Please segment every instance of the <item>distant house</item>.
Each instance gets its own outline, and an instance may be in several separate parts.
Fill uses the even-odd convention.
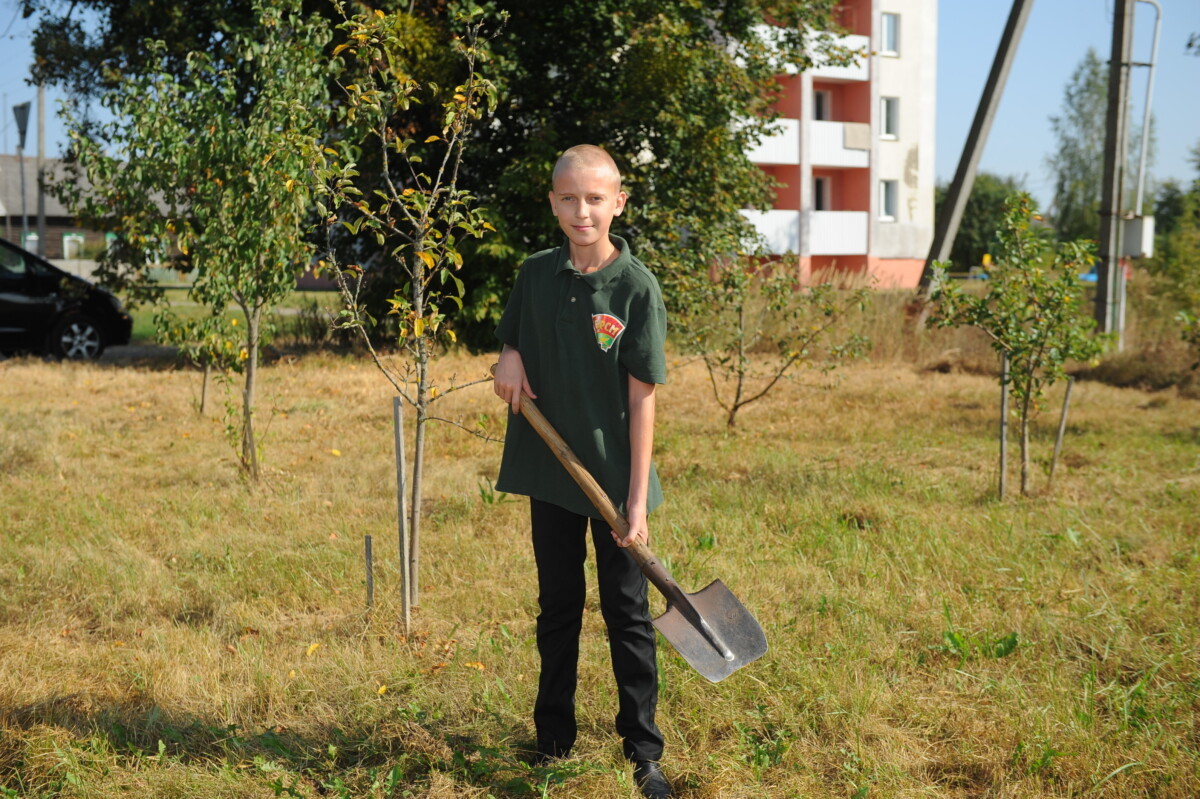
[[[45,194],[46,234],[44,257],[65,270],[84,277],[91,277],[95,268],[95,261],[104,251],[112,234],[84,229],[58,199],[48,192]],[[16,155],[0,155],[0,237],[37,253],[37,189],[36,156],[24,157],[25,185],[26,232],[22,236],[22,197],[19,161]],[[298,278],[298,289],[325,290],[335,288],[337,284],[327,276],[315,277],[310,264]],[[61,169],[62,159],[48,158],[44,161],[47,174],[53,176]],[[185,277],[168,269],[161,278],[171,282],[186,282]]]
[[[27,155],[24,159],[25,185],[24,214],[27,226],[22,233],[23,208],[19,159],[14,155],[0,155],[0,233],[6,240],[16,243],[33,252],[38,250],[37,234],[38,202],[37,158]],[[81,228],[70,213],[57,198],[47,192],[44,197],[46,222],[45,229],[44,257],[55,262],[92,260],[106,248],[106,234]],[[62,159],[46,158],[45,163],[46,172],[52,175],[59,171]]]

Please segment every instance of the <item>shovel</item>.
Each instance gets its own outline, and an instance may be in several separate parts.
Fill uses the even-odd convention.
[[[764,632],[754,617],[718,578],[697,593],[685,593],[649,548],[638,538],[627,549],[651,583],[663,594],[667,601],[667,610],[651,622],[661,634],[696,671],[712,682],[718,682],[763,655],[768,649]],[[520,412],[546,443],[619,537],[624,538],[629,532],[628,523],[600,486],[526,394],[520,399]]]

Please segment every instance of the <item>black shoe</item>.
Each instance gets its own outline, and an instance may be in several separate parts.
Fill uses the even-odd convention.
[[[548,765],[551,761],[566,758],[570,756],[570,748],[564,748],[552,743],[548,743],[538,742],[532,760],[532,765],[540,767]]]
[[[634,774],[635,780],[643,796],[649,799],[667,799],[674,795],[670,786],[657,762],[637,760],[634,764]]]

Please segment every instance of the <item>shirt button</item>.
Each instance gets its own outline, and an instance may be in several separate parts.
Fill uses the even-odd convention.
[[[573,303],[576,302],[576,298],[572,296],[569,301]]]

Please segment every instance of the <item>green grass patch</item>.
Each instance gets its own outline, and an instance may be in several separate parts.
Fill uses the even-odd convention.
[[[400,633],[390,393],[368,361],[317,355],[267,365],[259,386],[266,478],[257,488],[242,483],[219,417],[195,414],[200,375],[179,370],[14,360],[0,364],[0,486],[6,504],[0,544],[0,787],[11,796],[404,797],[635,797],[637,793],[612,726],[616,702],[594,580],[586,602],[578,697],[580,739],[573,758],[546,766],[532,765],[536,594],[525,501],[493,490],[500,450],[447,425],[431,426],[420,600],[413,636]],[[659,722],[668,743],[664,766],[683,797],[1098,796],[1192,797],[1200,793],[1200,469],[1196,400],[1082,382],[1075,389],[1068,435],[1052,493],[1044,486],[1056,419],[1049,413],[1033,429],[1038,466],[1032,498],[995,501],[995,382],[989,377],[863,363],[829,386],[790,384],[743,414],[738,432],[727,432],[698,363],[677,360],[660,394],[657,455],[668,502],[651,518],[652,544],[687,591],[720,577],[762,622],[771,648],[766,657],[713,686],[661,642]],[[497,399],[482,386],[452,395],[438,412],[468,422],[498,415]],[[436,364],[442,374],[482,375],[490,359],[453,356]],[[374,539],[376,608],[366,612],[363,535]]]

